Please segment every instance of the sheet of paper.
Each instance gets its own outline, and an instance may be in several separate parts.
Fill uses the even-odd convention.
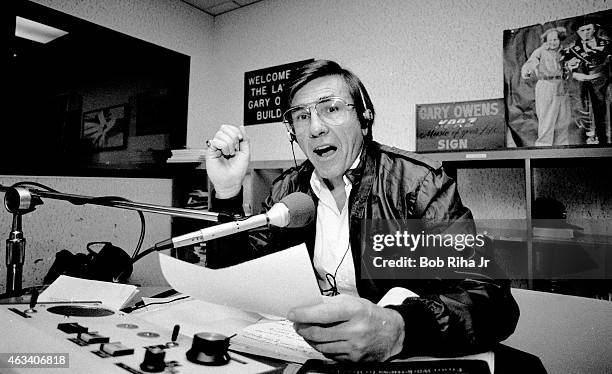
[[[295,331],[293,327],[293,323],[285,319],[281,320],[264,320],[246,327],[230,340],[230,349],[235,351],[269,357],[291,362],[303,364],[309,359],[329,360],[313,348],[300,336]]]
[[[264,319],[255,324],[246,327],[230,340],[231,344],[230,349],[235,351],[269,357],[296,363],[303,364],[309,359],[329,360],[319,352],[306,343],[306,341],[294,331],[292,322],[285,320],[277,320],[273,321]],[[413,357],[396,361],[430,361],[439,360],[462,359],[482,360],[486,361],[492,374],[494,367],[494,353],[491,351],[482,353],[456,357],[442,357],[420,356]]]
[[[77,278],[64,275],[60,275],[49,287],[40,294],[37,302],[70,301],[100,301],[107,307],[118,311],[132,296],[138,292],[137,287],[132,285]]]
[[[259,314],[255,313],[246,312],[233,308],[210,303],[190,298],[191,299],[181,300],[166,304],[155,304],[135,311],[130,315],[135,315],[140,318],[157,325],[171,330],[175,324],[180,325],[180,333],[186,336],[192,336],[197,333],[206,332],[215,332],[229,337],[237,333],[244,328],[255,323],[262,318]],[[158,299],[149,299],[145,302],[146,305],[150,302],[159,302]]]
[[[315,305],[323,302],[305,244],[297,246],[230,267],[219,269],[210,269],[178,260],[167,255],[159,254],[162,273],[169,284],[177,291],[203,301],[233,307],[243,310],[283,317],[294,307]]]

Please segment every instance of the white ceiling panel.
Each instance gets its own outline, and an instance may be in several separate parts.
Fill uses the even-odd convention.
[[[215,16],[258,2],[263,0],[178,0],[191,5],[199,9],[212,16]]]

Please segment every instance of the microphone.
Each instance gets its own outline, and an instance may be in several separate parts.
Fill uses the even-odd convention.
[[[287,227],[292,228],[303,227],[311,223],[315,215],[315,207],[312,198],[306,194],[301,192],[296,192],[286,196],[277,203],[273,205],[267,213],[255,215],[243,220],[225,223],[210,227],[162,241],[154,245],[155,250],[163,250],[171,248],[177,248],[202,242],[248,230],[268,225],[268,224],[279,227]]]

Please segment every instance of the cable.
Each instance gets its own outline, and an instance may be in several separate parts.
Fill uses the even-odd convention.
[[[122,197],[116,196],[103,196],[99,197],[94,197],[87,201],[80,201],[67,200],[74,205],[84,205],[89,203],[104,202],[122,201],[129,202],[133,202],[130,200]],[[146,229],[146,223],[144,215],[139,209],[137,212],[139,216],[141,224],[141,229],[139,239],[135,249],[131,257],[134,259],[139,253],[143,243],[145,235]],[[24,181],[13,184],[11,187],[30,186],[41,188],[47,191],[57,193],[61,193],[61,192],[45,185],[40,183],[29,181]]]
[[[298,166],[295,155],[294,148],[294,144],[293,146],[294,141],[290,141],[291,148],[294,162],[296,168],[297,170]]]
[[[27,181],[23,181],[14,184],[10,187],[28,186],[29,185],[36,187],[42,188],[50,192],[53,192],[58,193],[60,192],[47,186],[36,182]]]
[[[330,296],[335,296],[339,294],[339,293],[336,280],[337,273],[345,258],[350,248],[350,241],[333,275],[329,273],[326,273],[326,278],[330,287],[330,288],[320,291],[324,294],[329,292]]]
[[[132,259],[136,257],[140,250],[145,237],[146,224],[145,220],[144,215],[139,209],[137,212],[140,218],[141,224],[141,230],[138,242],[136,247],[132,255]],[[96,201],[105,202],[109,202],[120,201],[131,202],[131,200],[122,197],[114,196],[104,196],[100,197],[94,197],[91,201],[98,202]]]
[[[132,264],[133,264],[142,258],[150,253],[155,252],[157,249],[157,247],[153,246],[140,253],[136,256],[133,257]]]
[[[161,302],[152,302],[148,304],[144,304],[144,303],[140,304],[140,302],[138,303],[134,306],[121,309],[121,311],[126,312],[124,313],[129,313],[134,311],[140,309],[153,305],[158,305],[171,303],[177,301],[186,299],[190,297],[189,295],[185,296],[184,296],[174,299]]]

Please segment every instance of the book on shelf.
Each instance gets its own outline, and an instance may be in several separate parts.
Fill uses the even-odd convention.
[[[196,189],[190,192],[189,192],[187,197],[187,201],[185,205],[186,208],[201,209],[208,209],[208,192],[198,189]]]
[[[571,239],[575,237],[573,228],[557,227],[541,227],[533,226],[533,236],[538,237],[548,238],[567,239]]]
[[[205,162],[205,155],[206,149],[190,148],[185,149],[179,149],[171,150],[171,156],[167,160],[168,163],[179,162]]]

